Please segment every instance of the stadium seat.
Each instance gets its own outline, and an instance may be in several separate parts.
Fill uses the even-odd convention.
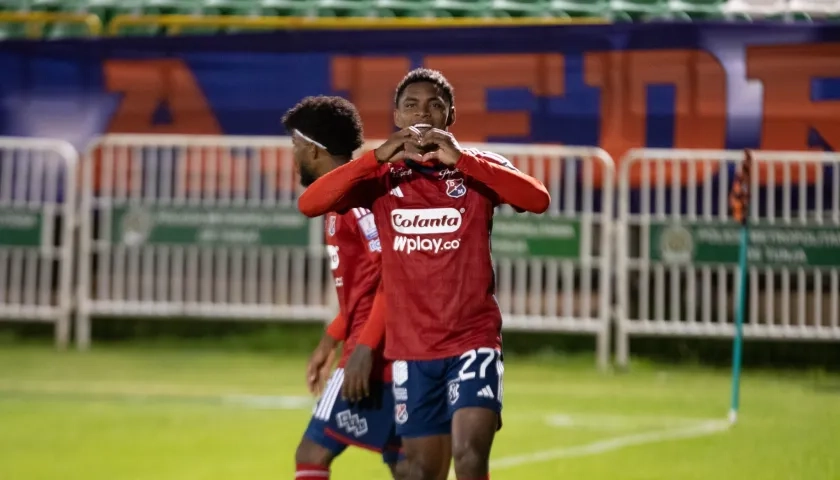
[[[261,14],[272,16],[287,16],[310,17],[317,16],[317,1],[313,0],[257,0]]]
[[[788,9],[788,0],[728,0],[722,7],[722,11],[727,17],[731,17],[735,15],[745,15],[749,18],[761,18],[779,16],[784,16]]]
[[[835,16],[840,15],[840,0],[790,0],[788,7],[789,11],[800,14],[806,14],[810,16],[828,18]]]
[[[610,0],[609,5],[610,12],[606,17],[617,21],[640,20],[644,20],[667,17],[669,11],[668,7],[667,0]]]
[[[376,16],[382,18],[412,18],[431,19],[436,18],[435,12],[432,0],[376,0],[375,5]]]
[[[0,40],[26,38],[26,30],[24,24],[14,23],[0,23]]]
[[[202,11],[206,14],[219,15],[225,14],[234,15],[256,15],[260,14],[260,2],[257,0],[204,0]]]
[[[466,17],[484,18],[493,16],[491,6],[491,0],[433,0],[433,7],[437,16]]]
[[[551,0],[548,6],[549,13],[555,17],[607,17],[609,13],[610,7],[608,0]]]
[[[315,7],[317,16],[338,17],[371,17],[375,16],[375,4],[374,0],[317,0]]]
[[[490,5],[494,12],[494,16],[519,17],[529,17],[533,18],[550,16],[549,7],[547,2],[543,0],[492,0]]]
[[[725,18],[722,9],[725,0],[668,0],[667,5],[671,18],[678,20],[687,20],[691,21],[698,20],[719,20]]]

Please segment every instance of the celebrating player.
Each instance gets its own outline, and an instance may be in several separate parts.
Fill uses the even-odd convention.
[[[341,312],[331,325],[313,354],[307,370],[307,381],[312,391],[321,394],[324,373],[329,371],[333,351],[340,341],[344,341],[343,355],[338,368],[329,381],[315,409],[313,417],[296,451],[296,480],[323,480],[329,478],[330,463],[351,444],[380,452],[395,478],[405,478],[399,471],[407,464],[398,461],[400,443],[394,432],[393,397],[389,391],[390,371],[378,348],[384,331],[383,305],[375,296],[380,280],[380,245],[377,230],[370,211],[357,207],[342,215],[331,213],[325,217],[325,236]],[[362,125],[357,111],[351,103],[339,97],[306,97],[285,114],[283,122],[293,139],[294,156],[302,184],[307,187],[320,176],[349,160],[354,152],[362,143]],[[357,344],[367,346],[366,352],[374,352],[372,396],[353,404],[341,396],[345,363]]]
[[[505,203],[521,211],[543,213],[551,202],[548,192],[540,182],[516,170],[509,161],[499,155],[461,148],[448,129],[455,121],[454,89],[440,72],[420,68],[409,73],[396,88],[394,119],[399,130],[375,150],[320,177],[299,199],[299,209],[309,217],[367,207],[373,211],[382,242],[382,270],[386,309],[385,357],[392,360],[397,433],[401,436],[411,479],[433,479],[450,437],[457,479],[481,480],[489,478],[489,455],[496,430],[501,427],[502,388],[501,315],[495,296],[495,281],[491,257],[490,238],[494,208]]]

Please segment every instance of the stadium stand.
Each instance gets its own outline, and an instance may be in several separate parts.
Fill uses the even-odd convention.
[[[0,38],[56,38],[98,35],[105,30],[120,35],[190,34],[232,32],[258,29],[283,28],[288,22],[260,22],[260,18],[311,19],[362,19],[384,22],[412,19],[485,22],[543,21],[548,22],[571,21],[687,21],[720,20],[754,21],[759,20],[806,21],[840,20],[840,0],[0,0]],[[181,23],[159,20],[172,15],[182,15]],[[122,18],[118,28],[107,29],[115,18]],[[190,21],[198,17],[207,18],[204,22]]]

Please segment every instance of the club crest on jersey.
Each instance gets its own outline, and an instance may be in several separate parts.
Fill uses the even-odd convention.
[[[330,215],[328,219],[328,232],[329,236],[334,236],[336,231],[336,218],[334,215]]]
[[[396,423],[400,424],[404,424],[407,422],[408,418],[407,406],[403,403],[395,404],[395,419]]]
[[[447,186],[446,194],[452,198],[459,198],[463,196],[467,193],[467,189],[462,178],[458,178],[454,179],[450,179],[446,180],[446,188]]]
[[[458,401],[459,397],[459,385],[458,381],[454,381],[448,384],[448,399],[450,404],[454,405]]]

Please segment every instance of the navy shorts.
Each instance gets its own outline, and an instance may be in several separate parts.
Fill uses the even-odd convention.
[[[426,361],[393,361],[393,391],[395,406],[396,433],[401,437],[418,437],[451,433],[451,420],[454,412],[461,408],[474,407],[486,408],[501,414],[503,389],[503,357],[501,351],[493,348],[481,348],[468,351],[457,357]]]
[[[344,369],[337,369],[330,379],[322,396],[315,407],[312,418],[304,434],[306,438],[329,450],[336,456],[340,455],[347,447],[351,445],[381,453],[385,463],[394,464],[400,459],[401,442],[396,435],[393,415],[394,405],[390,384],[372,382],[370,396],[360,402],[351,403],[341,398],[340,390],[344,379]]]

